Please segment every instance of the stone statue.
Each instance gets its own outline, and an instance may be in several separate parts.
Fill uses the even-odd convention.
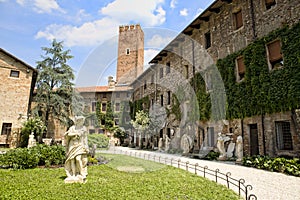
[[[223,138],[222,133],[218,133],[217,144],[217,148],[220,154],[219,156],[219,160],[226,160],[226,154],[224,142],[225,142],[224,140],[224,136]]]
[[[233,157],[233,153],[235,148],[235,143],[231,142],[230,142],[228,146],[226,154],[227,158],[232,158]]]
[[[28,144],[28,148],[30,148],[36,146],[36,140],[34,138],[34,134],[32,131],[30,135],[29,134]]]
[[[188,154],[190,151],[192,147],[192,138],[186,134],[184,134],[181,139],[181,149],[183,150],[183,154]]]
[[[66,180],[65,178],[65,183],[72,183],[77,182],[81,183],[85,182],[87,174],[87,163],[88,161],[87,156],[89,152],[88,148],[87,139],[87,134],[86,127],[83,126],[84,119],[80,118],[79,120],[77,119],[75,123],[76,125],[71,126],[67,132],[65,134],[66,150],[66,154],[65,169],[67,176]]]
[[[237,158],[236,162],[241,162],[243,158],[243,140],[242,136],[239,135],[237,138],[236,143],[236,153],[235,151]]]
[[[166,135],[165,142],[165,152],[166,152],[170,149],[170,145],[171,139],[167,136],[169,135]]]
[[[158,144],[158,151],[162,151],[163,145],[163,138],[160,138]]]

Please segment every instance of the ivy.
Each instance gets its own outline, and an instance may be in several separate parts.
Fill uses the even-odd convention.
[[[297,108],[300,106],[300,52],[300,38],[299,34],[300,30],[300,23],[291,28],[286,27],[274,31],[265,37],[257,40],[242,50],[232,54],[223,59],[218,60],[217,65],[222,77],[225,87],[227,99],[227,118],[231,119],[236,118],[240,118],[253,116],[265,113],[272,113],[285,111]],[[284,67],[277,69],[269,70],[266,52],[266,44],[276,39],[280,39],[283,48],[281,48],[284,60]],[[242,55],[244,58],[244,63],[246,67],[245,77],[243,81],[239,82],[236,81],[235,70],[236,65],[235,62],[236,58]],[[203,91],[197,91],[198,100],[205,98],[207,94],[204,94]],[[200,115],[207,116],[202,109],[206,104],[202,104],[200,108]]]

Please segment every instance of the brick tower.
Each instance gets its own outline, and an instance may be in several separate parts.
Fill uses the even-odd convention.
[[[118,56],[117,67],[117,73],[116,80],[118,84],[128,84],[136,78],[143,72],[144,58],[144,34],[139,24],[135,25],[120,26],[119,29]]]

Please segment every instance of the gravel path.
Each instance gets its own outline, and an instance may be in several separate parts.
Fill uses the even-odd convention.
[[[231,177],[238,180],[242,178],[245,182],[246,185],[252,185],[254,189],[249,190],[249,194],[255,194],[258,200],[300,200],[300,177],[289,176],[284,174],[266,171],[253,168],[245,167],[235,164],[231,162],[209,161],[197,159],[190,158],[179,155],[169,154],[157,152],[138,150],[128,148],[124,147],[113,147],[109,150],[100,152],[107,153],[127,153],[131,152],[131,155],[134,155],[142,157],[148,156],[152,157],[155,156],[157,157],[156,162],[159,156],[163,159],[167,158],[175,160],[180,160],[184,162],[188,162],[194,164],[198,163],[198,165],[203,167],[206,166],[210,169],[213,170],[219,169],[221,173],[225,174],[230,171]],[[217,181],[222,184],[227,185],[226,181],[221,181]],[[211,176],[206,177],[215,181],[215,177]],[[189,170],[194,173],[194,169]],[[237,189],[232,189],[238,193]],[[182,168],[186,168],[183,165]]]

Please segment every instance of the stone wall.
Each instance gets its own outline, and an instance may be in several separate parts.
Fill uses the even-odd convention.
[[[3,123],[11,123],[12,127],[11,134],[15,133],[19,133],[22,126],[22,123],[26,121],[27,119],[30,100],[31,84],[32,84],[33,74],[36,73],[31,67],[24,64],[15,58],[3,51],[0,51],[0,80],[1,78],[0,87],[0,124],[0,134],[2,130]],[[1,135],[0,140],[0,144],[6,144],[7,135]],[[18,71],[19,73],[19,77],[11,77],[11,70]]]
[[[237,0],[231,1],[216,1],[197,18],[175,39],[164,48],[152,61],[154,64],[151,69],[144,72],[134,83],[133,87],[135,90],[134,100],[148,96],[150,100],[154,98],[159,102],[160,95],[164,95],[164,104],[166,109],[170,109],[165,103],[167,91],[171,91],[173,95],[177,95],[176,92],[179,88],[184,86],[184,81],[188,81],[193,77],[195,72],[200,72],[206,82],[206,86],[210,84],[208,68],[214,65],[217,60],[225,57],[244,48],[257,38],[261,38],[277,28],[281,28],[286,25],[291,26],[299,21],[300,13],[300,1],[298,0],[292,2],[285,0],[277,0],[275,5],[268,9],[266,7],[264,1],[258,0],[249,1]],[[228,125],[224,125],[221,121],[199,121],[196,130],[200,141],[200,145],[204,146],[208,146],[208,127],[214,127],[214,135],[213,139],[216,144],[218,132],[231,133],[234,141],[238,135],[242,135],[244,140],[244,152],[247,156],[254,152],[251,144],[250,125],[252,124],[252,132],[257,125],[257,146],[258,150],[257,154],[266,154],[271,156],[288,154],[291,155],[299,155],[300,146],[299,141],[299,136],[296,132],[293,124],[291,121],[290,111],[285,113],[275,113],[263,116],[255,116],[244,119],[236,119],[228,121]],[[281,151],[277,149],[276,140],[275,121],[286,121],[291,122],[291,131],[293,142],[293,150],[289,151]],[[166,128],[172,128],[178,131],[175,136],[182,137],[183,127],[179,127],[182,119],[174,123],[173,115],[170,115],[162,132],[166,135]],[[239,28],[235,28],[235,14],[240,11],[242,12],[242,19],[243,25]],[[145,83],[149,83],[154,72],[155,76],[155,83],[146,89],[141,86]],[[206,43],[205,34],[210,32],[211,44],[210,48],[205,48]],[[176,149],[181,147],[176,138],[176,142],[171,142],[171,147]],[[191,114],[190,110],[185,110],[183,105],[186,101],[181,101],[181,112]],[[166,63],[170,63],[171,69],[171,73],[166,75]],[[160,74],[160,68],[163,68],[164,79],[159,78]],[[189,93],[188,98],[192,97],[193,93]],[[176,123],[176,127],[171,125]]]

